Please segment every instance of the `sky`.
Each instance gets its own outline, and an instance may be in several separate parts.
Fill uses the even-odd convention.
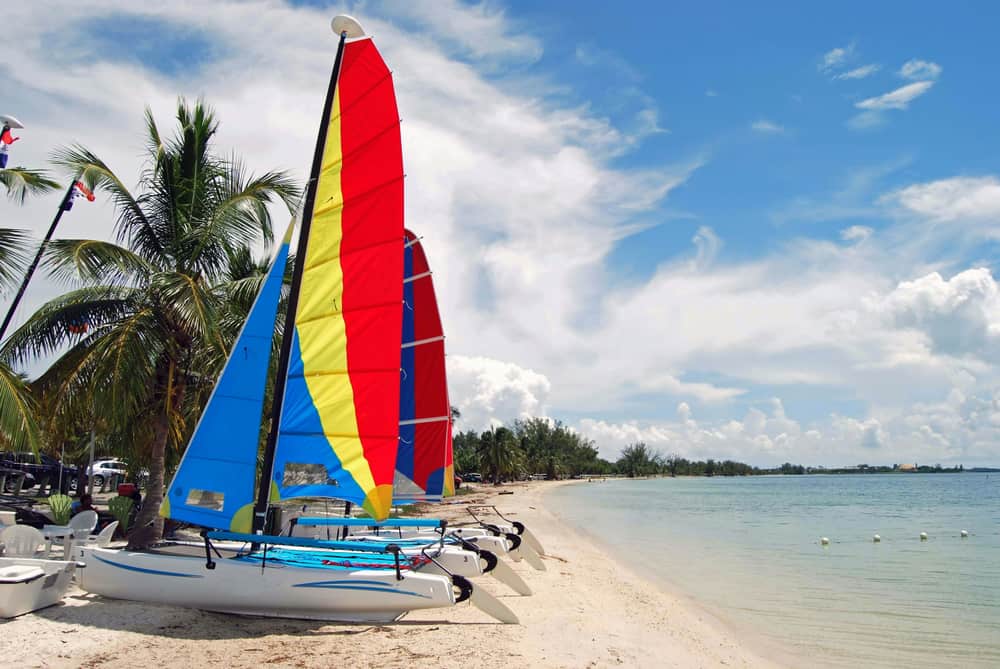
[[[407,225],[423,237],[438,291],[446,334],[451,400],[463,413],[457,429],[477,429],[531,415],[559,419],[597,444],[603,457],[615,459],[623,446],[640,441],[665,454],[735,459],[758,464],[1000,464],[1000,300],[996,276],[1000,231],[1000,96],[990,78],[1000,65],[1000,44],[993,38],[1000,8],[987,3],[736,3],[661,3],[409,1],[340,3],[255,1],[133,3],[125,0],[46,0],[46,12],[15,4],[5,8],[5,56],[0,65],[0,110],[26,124],[10,163],[43,168],[54,149],[77,141],[92,149],[133,185],[142,167],[142,110],[148,104],[163,128],[170,123],[178,96],[204,97],[220,115],[218,147],[256,170],[287,169],[301,179],[307,172],[336,43],[328,20],[342,11],[359,18],[394,71],[404,142]],[[77,203],[58,236],[110,238],[114,217],[109,202]],[[24,205],[0,202],[0,224],[42,233],[59,200],[55,194]],[[44,279],[32,286],[16,321],[66,287]]]

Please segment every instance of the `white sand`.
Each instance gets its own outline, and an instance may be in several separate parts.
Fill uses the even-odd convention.
[[[411,667],[419,664],[435,667],[771,667],[777,665],[754,654],[744,642],[684,598],[668,593],[618,565],[603,550],[564,525],[540,505],[541,494],[553,484],[537,483],[508,486],[515,494],[498,496],[490,485],[473,495],[462,496],[449,506],[433,508],[436,515],[463,519],[465,503],[489,501],[533,530],[546,547],[548,572],[537,572],[523,562],[511,565],[535,591],[532,597],[518,597],[491,578],[478,579],[520,616],[521,625],[500,625],[466,603],[452,609],[416,612],[391,625],[349,625],[302,621],[247,618],[106,599],[73,590],[62,605],[0,623],[0,656],[7,667],[197,667],[208,666],[253,667],[264,665],[287,667]]]

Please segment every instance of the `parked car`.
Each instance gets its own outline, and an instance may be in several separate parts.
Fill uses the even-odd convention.
[[[112,476],[116,475],[120,476],[123,483],[126,479],[126,473],[131,474],[130,478],[134,483],[144,484],[149,475],[148,470],[142,469],[138,471],[130,470],[128,463],[123,460],[116,458],[102,458],[94,460],[92,468],[87,467],[87,473],[93,477],[94,486],[98,487],[103,486],[104,482]]]
[[[462,480],[465,482],[471,482],[478,483],[482,482],[482,478],[481,474],[472,472],[474,473],[467,473],[462,475]]]
[[[19,469],[14,469],[0,466],[0,473],[5,474],[4,479],[4,488],[3,492],[12,493],[16,490],[16,483],[15,478],[11,475],[20,473],[24,475],[21,490],[27,490],[33,487],[36,483],[35,477],[31,474]]]
[[[32,475],[35,481],[42,485],[47,482],[53,486],[57,485],[61,477],[63,484],[63,491],[75,489],[79,472],[76,467],[61,464],[60,460],[46,454],[36,454],[29,452],[0,452],[0,467],[23,471]]]
[[[94,461],[92,465],[87,468],[87,475],[93,478],[94,487],[99,487],[103,486],[106,480],[112,476],[119,475],[124,480],[127,468],[126,462],[116,459],[102,459]]]

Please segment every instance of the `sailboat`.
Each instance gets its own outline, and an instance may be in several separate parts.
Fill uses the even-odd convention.
[[[393,505],[401,505],[416,502],[434,502],[454,495],[454,481],[451,409],[448,394],[443,331],[430,269],[421,241],[414,232],[405,229],[402,242],[404,259],[401,348],[399,433],[393,488]],[[489,574],[521,595],[531,595],[530,587],[496,554],[508,554],[505,539],[484,540],[481,545],[448,532],[444,521],[406,518],[382,521],[383,527],[424,528],[432,532],[407,538],[343,534],[345,539],[363,542],[364,546],[395,544],[408,556],[432,558],[416,569],[424,572],[443,570],[469,578]],[[287,523],[290,535],[330,539],[337,538],[348,525],[366,529],[380,524],[373,520],[302,516],[291,518]],[[291,548],[289,554],[306,551],[309,559],[315,558],[315,548]]]
[[[420,238],[410,230],[404,230],[404,285],[399,440],[393,489],[393,504],[405,504],[415,502],[437,502],[454,495],[454,477],[451,409],[447,388],[444,337],[430,266]],[[522,523],[517,522],[501,525],[485,524],[476,519],[478,527],[452,527],[447,535],[441,531],[442,522],[433,518],[416,521],[410,519],[376,522],[362,518],[300,517],[295,520],[295,526],[305,528],[346,529],[355,533],[349,538],[370,541],[386,540],[385,536],[370,535],[371,528],[393,531],[393,541],[402,547],[426,545],[436,531],[449,543],[488,551],[520,561],[523,554],[535,569],[546,570],[538,554],[544,553],[540,543]],[[530,591],[518,577],[516,583],[512,573],[501,565],[493,574],[523,594]],[[522,539],[528,542],[522,551]]]
[[[304,206],[270,413],[269,429],[256,499],[253,492],[268,362],[290,237],[284,238],[266,281],[235,344],[164,499],[161,515],[214,529],[203,533],[203,553],[187,543],[167,543],[142,552],[81,546],[76,556],[88,565],[79,581],[83,589],[110,597],[171,604],[230,613],[329,620],[386,622],[412,610],[452,606],[466,599],[502,622],[517,622],[516,616],[496,599],[458,574],[417,572],[423,561],[392,544],[371,545],[268,535],[271,503],[298,497],[334,497],[356,504],[377,520],[387,518],[392,503],[400,409],[400,361],[404,283],[402,161],[399,122],[391,74],[370,38],[353,18],[339,15],[332,23],[340,41],[327,95]],[[250,544],[251,551],[232,550],[233,542]],[[286,547],[320,549],[307,556]]]

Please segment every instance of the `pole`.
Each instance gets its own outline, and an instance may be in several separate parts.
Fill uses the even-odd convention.
[[[341,35],[329,85],[315,150],[302,216],[302,220],[296,252],[296,259],[289,296],[273,394],[270,423],[253,517],[253,533],[263,534],[269,504],[271,479],[273,474],[273,462],[281,416],[288,368],[294,335],[295,317],[307,252],[309,236],[319,177],[322,167],[323,156],[336,88],[339,77],[347,34],[345,30]]]
[[[0,328],[0,340],[1,342],[17,308],[25,292],[29,282],[40,261],[45,249],[53,234],[65,210],[65,205],[72,195],[77,180],[75,178],[71,183],[60,203],[59,208],[20,286],[11,304]]]
[[[93,469],[95,450],[95,431],[92,426],[90,433],[89,454],[89,460],[87,472],[88,490],[88,494],[93,495]]]

